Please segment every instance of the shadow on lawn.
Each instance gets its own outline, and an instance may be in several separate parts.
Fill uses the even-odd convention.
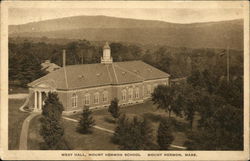
[[[108,117],[104,117],[104,121],[106,121],[108,123],[115,124],[116,122],[114,119],[107,116]]]
[[[178,121],[173,117],[170,118],[171,123],[173,126],[174,130],[180,132],[184,132],[188,130],[189,128],[189,124],[186,122],[182,121]],[[166,116],[161,114],[149,113],[144,113],[143,116],[144,118],[148,119],[153,122],[159,122],[164,119],[170,119]]]
[[[63,137],[61,141],[54,147],[53,148],[49,148],[47,144],[44,142],[40,142],[39,144],[40,150],[72,150],[73,148],[69,141],[68,141]]]

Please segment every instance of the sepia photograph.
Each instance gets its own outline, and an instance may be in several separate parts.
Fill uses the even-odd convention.
[[[202,154],[218,160],[231,155],[236,155],[228,159],[241,158],[249,159],[249,90],[249,59],[249,35],[249,13],[248,2],[219,2],[214,1],[208,2],[162,2],[109,1],[81,2],[53,2],[44,1],[29,3],[4,3],[6,8],[2,10],[1,31],[5,32],[4,38],[0,35],[6,48],[1,47],[1,59],[6,59],[6,67],[2,62],[1,75],[6,74],[1,89],[5,90],[7,98],[1,95],[1,101],[5,100],[7,106],[1,106],[1,130],[1,145],[5,150],[6,158],[18,158],[33,159],[27,156],[34,152],[36,159],[77,159],[92,160],[96,159],[141,160],[195,159],[206,160]],[[220,158],[219,153],[225,154]]]

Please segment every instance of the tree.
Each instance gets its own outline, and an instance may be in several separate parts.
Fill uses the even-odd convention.
[[[243,108],[243,81],[241,77],[238,78],[227,83],[226,80],[220,80],[222,81],[218,82],[218,86],[217,90],[215,94],[219,95],[225,99],[226,101],[227,102],[233,106],[237,107],[241,109]]]
[[[188,136],[188,140],[185,144],[186,147],[191,150],[243,150],[243,111],[230,105],[222,105],[224,106],[214,108],[216,109],[214,113],[211,117],[206,120],[206,124],[205,124],[196,131],[191,132]]]
[[[43,107],[42,108],[42,115],[46,117],[50,118],[57,121],[60,121],[62,113],[62,112],[64,109],[64,108],[61,102],[60,102],[58,97],[56,93],[53,93],[49,92],[47,98],[45,99],[45,103]]]
[[[198,86],[201,86],[201,74],[199,70],[194,70],[190,73],[192,74],[187,78],[187,83],[193,86],[194,88]]]
[[[89,107],[85,106],[83,110],[82,116],[80,121],[79,123],[78,130],[79,132],[84,134],[89,133],[91,132],[91,128],[95,125],[95,122],[92,116],[91,117],[92,113],[89,109]]]
[[[64,130],[62,125],[57,121],[48,117],[44,117],[42,118],[41,119],[41,129],[40,133],[42,136],[45,142],[45,145],[42,147],[40,148],[45,149],[52,150],[61,149],[61,147],[60,146],[63,141]]]
[[[120,107],[118,105],[119,100],[116,98],[114,98],[111,102],[111,103],[108,109],[108,113],[109,111],[115,120],[120,116]]]
[[[42,68],[40,64],[34,56],[30,54],[27,54],[19,59],[16,63],[17,63],[18,68],[14,70],[17,70],[16,80],[17,78],[20,82],[20,85],[26,87],[28,83],[32,82],[32,81],[41,77],[45,75],[47,73],[40,68]],[[13,66],[9,68],[12,69],[13,67]]]
[[[191,130],[192,130],[195,113],[199,110],[198,109],[201,103],[201,99],[202,91],[194,89],[191,85],[187,84],[183,87],[183,90],[180,101],[179,101],[182,107],[183,113],[186,120],[189,121],[190,126]]]
[[[63,138],[64,133],[64,129],[60,122],[63,109],[63,105],[60,102],[56,93],[48,93],[48,96],[46,100],[45,99],[45,104],[42,109],[42,116],[40,120],[41,124],[40,133],[43,138],[45,142],[44,149],[68,149],[68,147],[63,146],[64,141],[65,142]]]
[[[115,131],[114,135],[112,139],[114,143],[119,145],[120,146],[119,148],[123,150],[148,150],[153,148],[152,137],[152,129],[149,123],[146,119],[140,118],[136,116],[131,119],[133,120],[131,120],[125,115],[121,115],[123,116],[119,117],[118,124],[115,130]]]
[[[117,122],[117,127],[116,125],[114,136],[113,134],[112,141],[116,144],[122,144],[123,140],[124,141],[127,131],[130,128],[128,127],[129,125],[128,119],[125,114],[124,114],[120,116]]]
[[[171,116],[171,112],[174,112],[176,115],[181,116],[181,106],[178,104],[180,100],[177,99],[181,99],[179,97],[178,88],[177,86],[173,87],[174,86],[159,85],[154,91],[152,94],[152,100],[154,103],[159,105],[156,107],[163,109],[169,113],[169,119]]]
[[[174,140],[174,136],[173,136],[170,122],[166,119],[162,119],[158,128],[157,138],[157,142],[161,150],[168,150],[169,148],[169,147],[173,141]]]

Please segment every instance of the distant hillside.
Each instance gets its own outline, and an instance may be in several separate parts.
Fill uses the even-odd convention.
[[[225,48],[228,44],[230,48],[241,49],[243,48],[243,20],[236,20],[204,23],[182,24],[170,23],[162,21],[143,20],[133,19],[118,18],[103,16],[77,16],[71,17],[35,22],[21,25],[9,25],[9,33],[10,37],[46,37],[51,38],[84,39],[92,41],[119,41],[132,43],[149,44],[165,45],[177,47],[182,47],[201,48],[205,47],[210,48]]]

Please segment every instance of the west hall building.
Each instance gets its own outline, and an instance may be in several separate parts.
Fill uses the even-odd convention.
[[[90,107],[90,109],[100,108],[109,106],[112,99],[118,98],[121,106],[138,103],[141,103],[145,100],[151,97],[151,94],[156,86],[160,84],[168,85],[170,75],[156,68],[141,61],[113,62],[111,55],[111,50],[107,42],[103,48],[103,56],[101,59],[101,63],[95,64],[65,65],[65,51],[63,54],[63,67],[44,76],[28,84],[30,93],[30,99],[29,106],[35,111],[41,111],[46,93],[53,91],[57,93],[60,100],[64,107],[64,114],[70,114],[82,110],[85,105]]]

